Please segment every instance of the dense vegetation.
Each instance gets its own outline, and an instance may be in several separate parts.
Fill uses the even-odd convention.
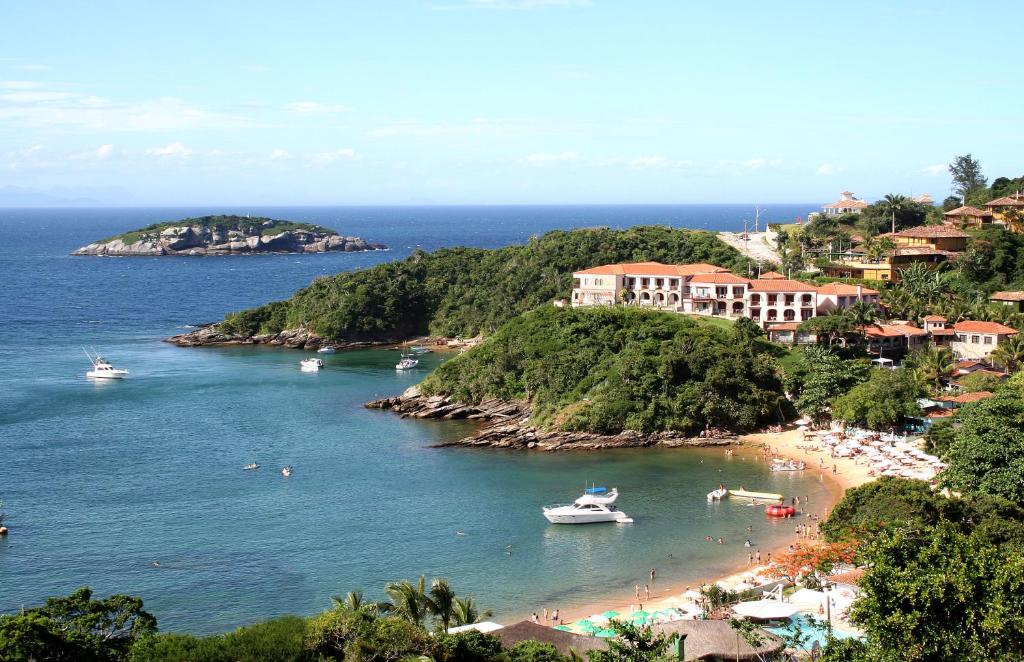
[[[329,235],[336,235],[337,231],[314,224],[260,217],[253,217],[233,215],[208,215],[210,216],[195,217],[172,221],[159,222],[103,240],[104,243],[118,238],[127,243],[133,243],[150,235],[155,235],[165,229],[173,227],[198,226],[226,233],[232,230],[241,231],[249,235],[274,235],[287,231],[301,230]]]
[[[745,431],[780,419],[784,397],[776,355],[783,353],[765,340],[759,328],[748,320],[740,320],[731,331],[682,316],[624,307],[571,309],[546,306],[512,320],[474,349],[443,364],[420,386],[424,392],[449,394],[459,401],[474,403],[489,397],[532,402],[534,423],[550,428],[614,434],[626,429],[647,432],[665,430],[692,432],[708,426]]]
[[[626,230],[590,229],[550,232],[525,244],[498,249],[448,248],[429,253],[418,251],[407,259],[319,279],[287,300],[230,315],[220,324],[223,331],[245,335],[275,332],[288,328],[304,327],[335,340],[379,338],[398,339],[424,333],[469,337],[493,331],[510,318],[557,298],[570,296],[572,272],[604,263],[653,260],[668,263],[708,262],[731,268],[743,268],[746,263],[736,250],[719,241],[713,233],[657,227],[634,227]]]

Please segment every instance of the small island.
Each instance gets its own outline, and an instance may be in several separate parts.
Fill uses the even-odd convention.
[[[351,252],[387,249],[386,245],[370,243],[358,237],[342,236],[335,230],[314,224],[266,218],[231,215],[216,215],[161,222],[92,243],[73,251],[71,255],[100,256],[189,256],[270,253],[296,253]]]

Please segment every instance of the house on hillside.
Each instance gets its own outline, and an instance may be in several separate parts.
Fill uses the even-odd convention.
[[[877,306],[880,302],[880,295],[879,291],[859,285],[852,285],[836,282],[817,287],[818,299],[818,314],[826,314],[834,310],[847,308],[858,301],[864,301]]]
[[[985,204],[986,210],[993,215],[993,221],[1005,225],[1009,230],[1020,231],[1024,222],[1024,193],[1015,193],[1010,195],[997,198]]]
[[[842,191],[840,199],[832,203],[827,204],[822,206],[822,213],[826,216],[835,216],[847,213],[859,213],[869,206],[865,201],[855,198],[853,193],[849,191]]]
[[[987,226],[993,223],[994,217],[992,212],[965,205],[949,211],[943,214],[943,220],[944,224],[955,227],[975,227],[975,228]]]
[[[957,257],[966,247],[969,235],[953,227],[941,225],[937,226],[921,226],[894,233],[880,235],[893,241],[895,247],[887,251],[885,256],[877,260],[871,260],[865,252],[851,251],[840,256],[822,269],[823,273],[832,277],[888,281],[898,281],[900,271],[915,263],[935,265]]]
[[[1007,306],[1011,306],[1016,308],[1016,312],[1024,312],[1024,291],[997,291],[991,295],[990,300],[997,303]]]
[[[1008,338],[1018,333],[1015,329],[996,322],[977,321],[963,320],[952,325],[957,337],[949,344],[958,358],[979,359],[987,358],[997,346]]]

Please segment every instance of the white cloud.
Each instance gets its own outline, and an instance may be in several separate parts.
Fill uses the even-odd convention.
[[[531,154],[519,160],[522,163],[537,166],[550,165],[561,162],[574,161],[579,159],[578,153],[571,151],[563,151],[563,152],[551,154],[545,153],[537,153]]]
[[[285,108],[289,111],[298,115],[312,115],[335,114],[347,111],[346,107],[340,104],[329,104],[313,101],[297,101],[286,104]]]
[[[946,172],[947,166],[943,164],[934,164],[925,167],[922,170],[923,173],[930,176],[937,176],[942,174]]]
[[[0,81],[0,89],[32,89],[42,87],[42,83],[36,81],[16,80],[7,80],[3,81]]]
[[[472,137],[520,136],[546,134],[566,134],[570,129],[553,125],[542,124],[534,120],[521,118],[477,118],[461,123],[434,123],[411,120],[398,122],[389,126],[373,129],[367,132],[368,136],[374,138],[386,138],[402,136],[428,137],[432,138],[441,137],[474,136]]]
[[[825,163],[816,168],[816,174],[820,176],[831,176],[836,175],[839,169],[834,165],[829,163]]]
[[[340,149],[325,151],[314,154],[308,158],[310,165],[317,166],[324,166],[339,160],[358,160],[362,157],[357,151],[351,148],[344,148]]]
[[[35,64],[29,63],[27,64],[13,65],[15,69],[26,71],[46,71],[50,69],[49,65],[41,64]]]
[[[113,152],[113,144],[104,144],[97,148],[94,153],[95,157],[99,159],[107,159]]]
[[[179,141],[176,141],[160,148],[147,149],[145,153],[153,156],[164,157],[187,158],[193,154],[193,150],[187,147]]]
[[[268,158],[273,161],[286,160],[292,158],[292,155],[286,150],[279,148],[275,148],[277,149],[272,150]]]

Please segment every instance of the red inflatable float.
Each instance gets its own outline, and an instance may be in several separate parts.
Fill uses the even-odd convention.
[[[779,517],[792,517],[796,512],[794,507],[780,504],[772,504],[765,507],[765,512],[768,516]]]

